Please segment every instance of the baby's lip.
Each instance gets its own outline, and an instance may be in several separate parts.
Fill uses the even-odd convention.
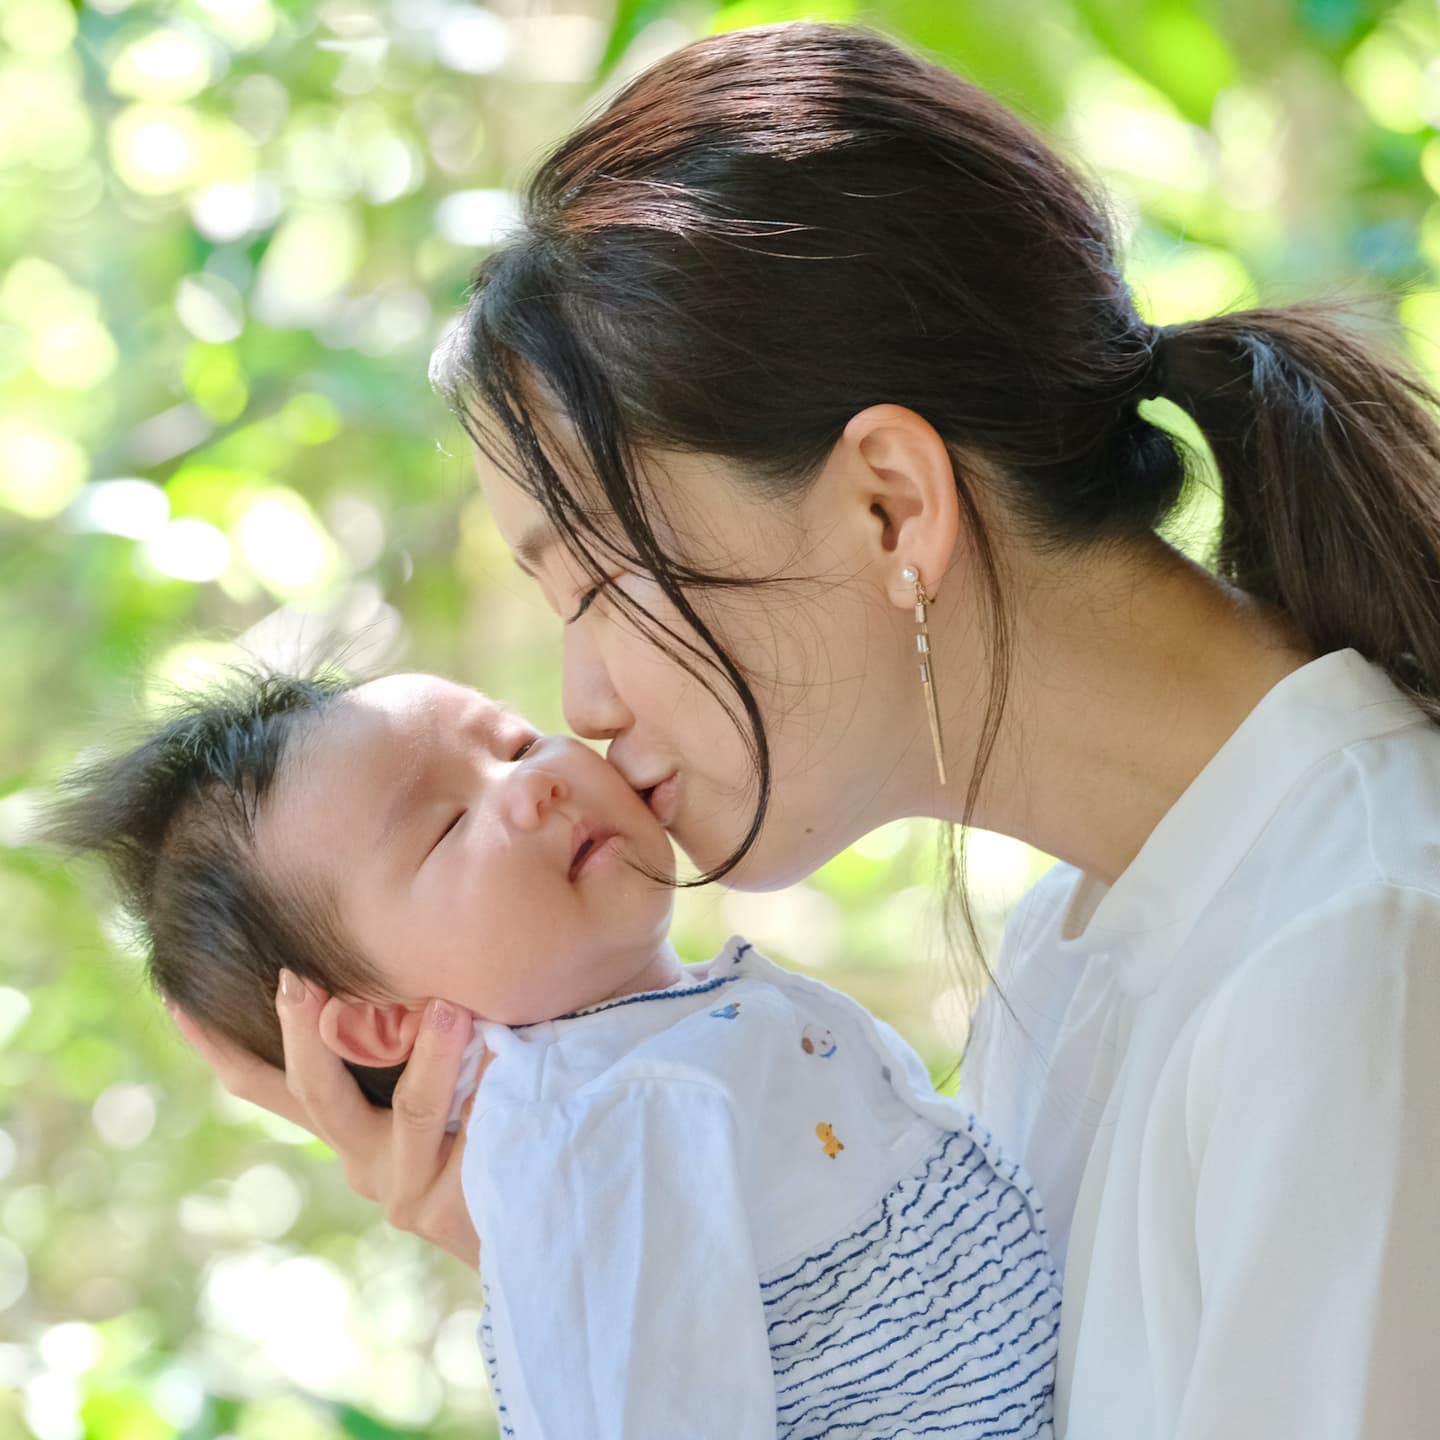
[[[574,826],[572,838],[572,857],[568,874],[569,880],[573,882],[586,859],[602,844],[619,833],[613,827],[595,824],[585,821],[577,821]]]

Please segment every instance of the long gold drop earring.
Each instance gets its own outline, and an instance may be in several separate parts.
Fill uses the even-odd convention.
[[[916,637],[921,682],[926,703],[940,785],[945,786],[946,780],[939,717],[931,668],[931,659],[927,620],[927,606],[931,597],[926,596],[917,567],[907,564],[901,571],[902,580],[915,586],[915,618],[918,629]]]

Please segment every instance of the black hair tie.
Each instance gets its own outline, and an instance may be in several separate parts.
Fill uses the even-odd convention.
[[[1149,363],[1140,392],[1140,399],[1154,399],[1163,395],[1168,383],[1168,373],[1165,361],[1166,333],[1164,327],[1155,326],[1150,329]]]

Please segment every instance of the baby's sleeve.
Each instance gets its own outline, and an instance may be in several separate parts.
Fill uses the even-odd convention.
[[[755,1254],[742,1189],[740,1136],[728,1093],[703,1077],[651,1073],[606,1081],[560,1101],[501,1103],[473,1117],[464,1158],[466,1191],[480,1236],[487,1301],[484,1336],[504,1434],[525,1440],[649,1440],[672,1436],[699,1440],[772,1440],[776,1432],[774,1384]]]

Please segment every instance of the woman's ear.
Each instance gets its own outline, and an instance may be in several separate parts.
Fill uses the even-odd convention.
[[[409,1059],[424,1011],[408,1009],[399,1003],[389,1004],[332,996],[322,1007],[319,1018],[320,1033],[327,1047],[344,1059],[363,1066],[378,1068],[393,1066]]]
[[[855,461],[854,482],[860,486],[852,499],[869,502],[866,546],[893,603],[904,607],[914,603],[914,584],[901,578],[907,565],[916,569],[928,595],[936,596],[953,558],[959,534],[960,508],[953,462],[944,442],[934,427],[914,410],[888,403],[869,407],[852,417],[841,437],[853,450]]]

